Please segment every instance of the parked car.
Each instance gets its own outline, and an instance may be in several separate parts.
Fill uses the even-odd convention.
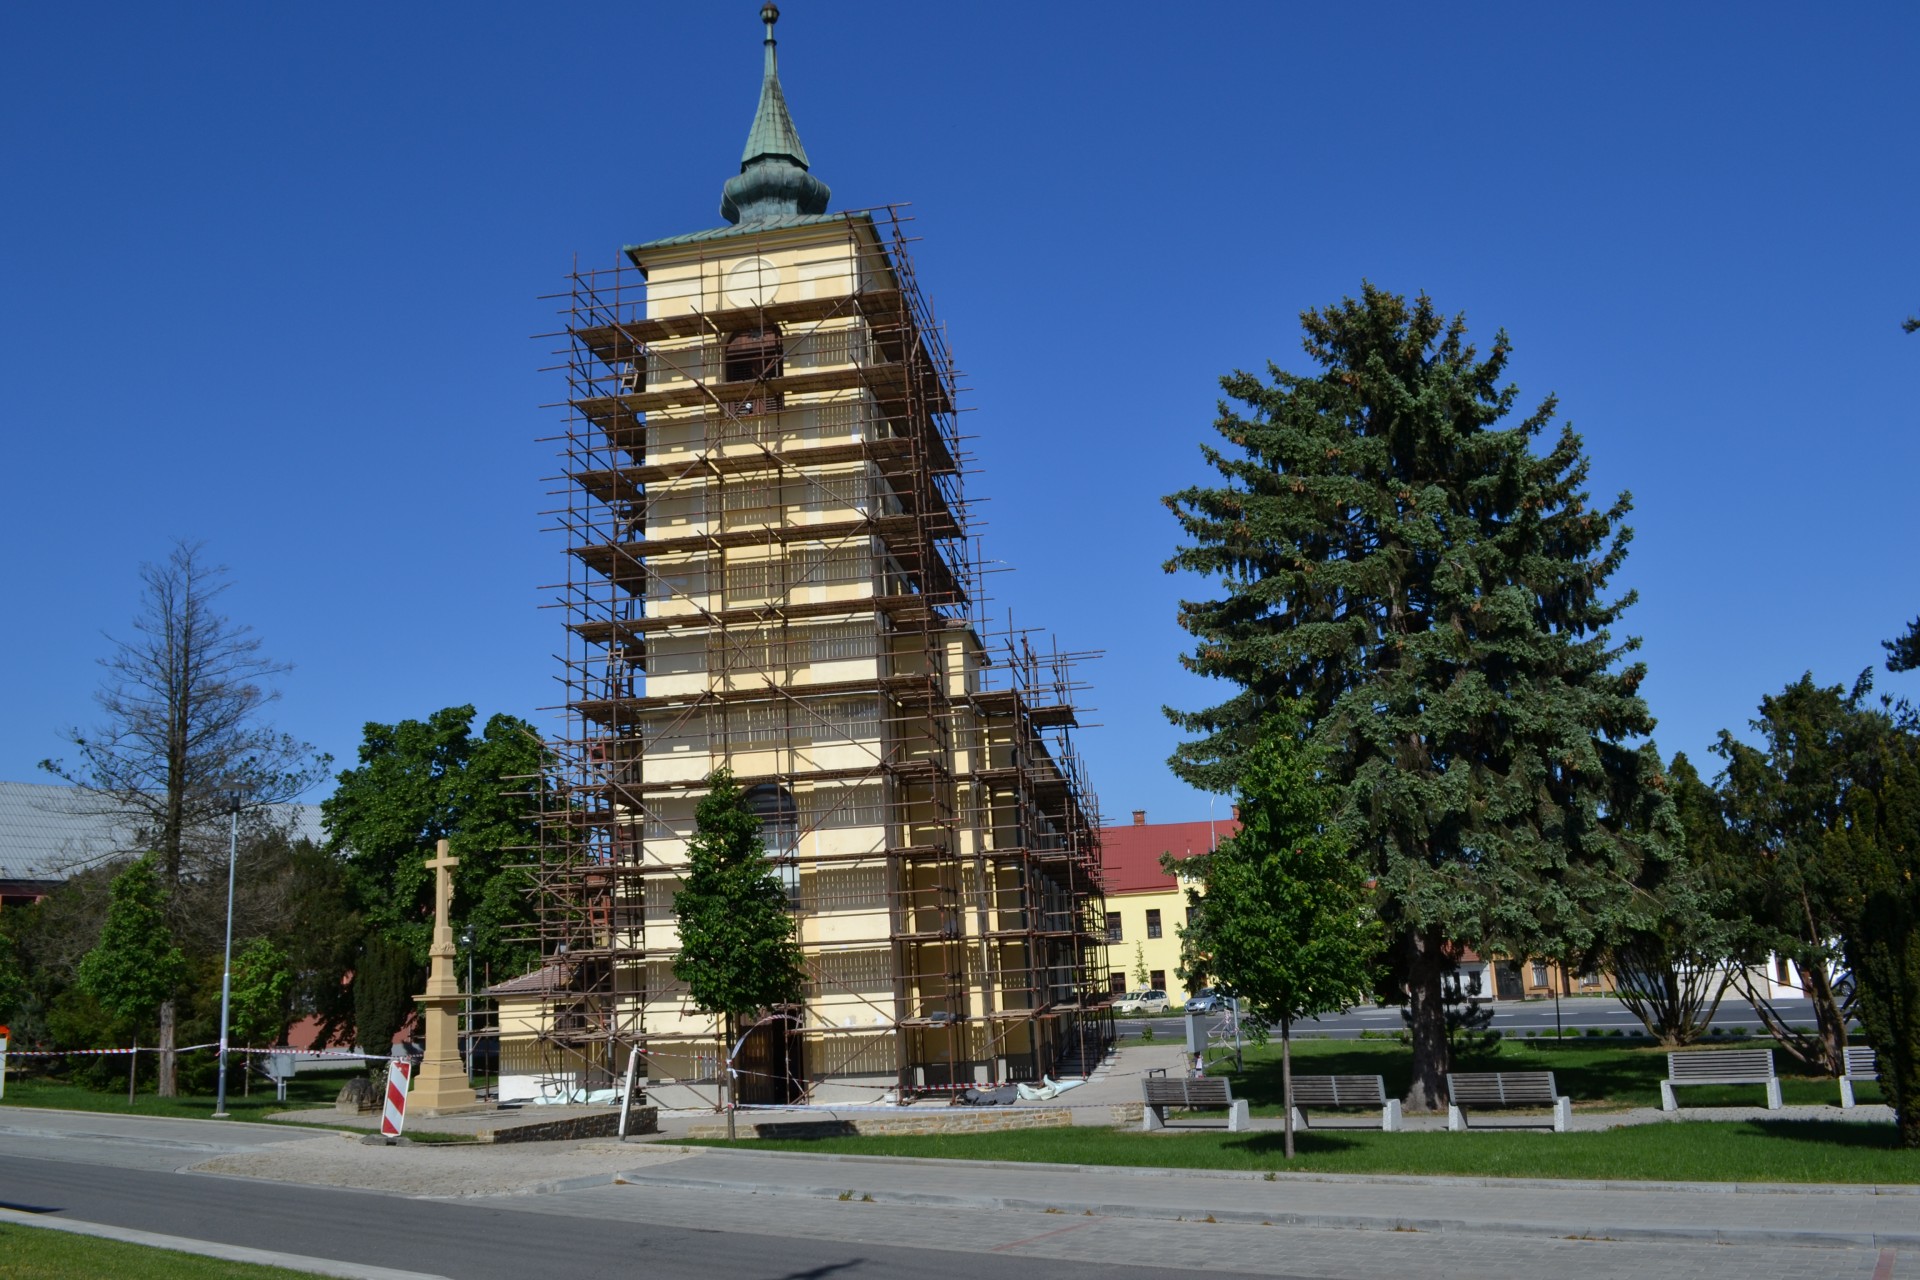
[[[1207,988],[1188,999],[1184,1007],[1187,1013],[1208,1013],[1238,1007],[1232,996],[1212,988]]]
[[[1165,990],[1147,989],[1124,994],[1114,1001],[1113,1008],[1116,1013],[1159,1013],[1167,1009],[1169,1000]]]

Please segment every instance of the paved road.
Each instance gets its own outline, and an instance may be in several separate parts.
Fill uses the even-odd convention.
[[[1567,998],[1559,1002],[1560,1027],[1583,1030],[1591,1027],[1633,1033],[1644,1031],[1641,1022],[1615,999],[1608,997]],[[1401,1030],[1404,1024],[1400,1008],[1361,1008],[1299,1024],[1296,1033],[1356,1039],[1363,1030],[1389,1032]],[[1509,1034],[1553,1031],[1557,1025],[1553,1000],[1492,1002],[1494,1016],[1493,1027]],[[1721,1004],[1713,1024],[1729,1031],[1738,1028],[1759,1032],[1759,1022],[1746,1002],[1728,1000]],[[1117,1020],[1121,1035],[1138,1035],[1142,1026],[1153,1025],[1156,1036],[1180,1035],[1181,1017],[1132,1018],[1123,1016]],[[1780,1001],[1779,1009],[1791,1025],[1813,1025],[1814,1017],[1810,1001]]]
[[[295,1141],[284,1132],[208,1122],[35,1116],[32,1126],[7,1108],[0,1127],[0,1203],[154,1232],[479,1280],[573,1272],[675,1278],[973,1277],[1009,1266],[1038,1277],[1139,1279],[1205,1271],[1336,1280],[1405,1280],[1409,1275],[1454,1274],[1509,1280],[1567,1271],[1588,1280],[1897,1280],[1920,1277],[1920,1255],[1898,1239],[1880,1243],[1602,1239],[1610,1223],[1687,1226],[1697,1218],[1784,1230],[1808,1221],[1865,1233],[1908,1226],[1917,1197],[1666,1195],[1572,1187],[1484,1187],[1151,1175],[1107,1170],[1093,1173],[665,1151],[631,1146],[634,1181],[541,1194],[433,1199],[171,1171],[224,1151],[290,1155],[342,1144],[337,1136]],[[516,1148],[414,1148],[416,1159],[518,1160]]]

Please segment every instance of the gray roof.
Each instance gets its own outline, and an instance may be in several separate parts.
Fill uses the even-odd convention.
[[[121,816],[101,813],[98,803],[72,786],[0,781],[0,881],[56,881],[83,867],[144,851],[144,840],[135,823]],[[318,843],[325,839],[318,805],[287,804],[270,807],[269,815],[276,825],[286,824],[294,838],[306,837]]]

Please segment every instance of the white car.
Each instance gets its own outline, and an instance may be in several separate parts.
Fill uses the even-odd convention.
[[[1116,1013],[1156,1013],[1164,1011],[1170,1004],[1165,990],[1149,989],[1124,994],[1115,999],[1112,1007]]]

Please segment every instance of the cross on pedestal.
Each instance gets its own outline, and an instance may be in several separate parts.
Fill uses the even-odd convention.
[[[435,872],[435,916],[434,941],[438,943],[443,933],[451,940],[452,869],[459,865],[459,860],[450,856],[450,845],[447,839],[439,839],[436,845],[436,856],[426,862],[425,866]]]
[[[458,1047],[458,1010],[464,999],[453,972],[455,952],[451,923],[452,883],[450,871],[460,863],[450,855],[448,840],[438,840],[434,856],[424,864],[435,872],[434,933],[427,989],[418,999],[423,1008],[424,1049],[422,1062],[412,1086],[413,1105],[429,1116],[473,1108],[476,1102]]]

